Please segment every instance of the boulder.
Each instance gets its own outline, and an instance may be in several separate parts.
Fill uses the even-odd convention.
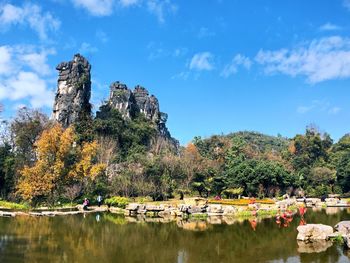
[[[318,206],[322,205],[321,199],[317,198],[306,198],[306,205],[309,206]]]
[[[147,205],[146,205],[146,211],[154,211],[152,212],[164,211],[165,207],[164,209],[164,206]]]
[[[339,200],[340,199],[334,198],[326,198],[325,201],[327,206],[336,206]]]
[[[191,206],[188,210],[187,212],[190,214],[194,214],[207,212],[206,211],[206,207],[196,206]]]
[[[233,214],[237,213],[238,209],[236,207],[232,206],[224,206],[223,211],[224,209],[223,215],[235,215]]]
[[[181,204],[179,207],[179,211],[183,213],[188,213],[188,210],[192,207],[189,205]]]
[[[328,236],[333,234],[333,228],[330,226],[325,225],[321,224],[308,224],[306,225],[298,226],[297,230],[298,230],[297,240],[305,241],[316,240],[324,240],[328,239]]]
[[[139,209],[140,205],[141,204],[135,203],[131,203],[127,205],[125,209],[129,211],[137,211]]]
[[[258,210],[259,209],[261,205],[259,203],[256,203],[252,204],[248,204],[248,209],[251,210]]]
[[[0,216],[3,217],[15,217],[16,215],[16,213],[14,212],[0,211]]]
[[[216,214],[220,214],[224,212],[222,205],[214,204],[210,205],[208,205],[208,207],[206,209],[207,212],[210,213]]]
[[[350,235],[346,235],[342,237],[344,238],[343,239],[345,244],[347,248],[350,248]]]
[[[350,221],[342,221],[340,222],[333,227],[342,235],[350,235]]]

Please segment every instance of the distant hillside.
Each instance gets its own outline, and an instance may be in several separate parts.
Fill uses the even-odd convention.
[[[232,133],[227,135],[228,138],[239,138],[246,142],[248,144],[257,151],[262,152],[267,152],[272,151],[281,152],[286,149],[287,149],[290,142],[290,139],[279,136],[275,136],[267,135],[257,132],[249,131],[242,131],[240,132]]]

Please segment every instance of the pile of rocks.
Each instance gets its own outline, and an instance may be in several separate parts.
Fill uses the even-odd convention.
[[[299,250],[300,253],[308,253],[321,252],[327,250],[332,244],[331,240],[335,238],[342,238],[347,248],[350,248],[350,221],[342,221],[335,225],[334,228],[336,231],[333,230],[333,227],[321,224],[309,224],[300,226],[297,228],[298,232],[297,238],[298,242]]]
[[[130,203],[125,209],[125,215],[132,215],[149,214],[151,213],[160,217],[185,217],[189,215],[194,215],[201,216],[199,215],[212,216],[222,216],[233,215],[239,210],[235,207],[230,205],[208,204],[210,205],[192,205],[182,204],[178,206],[166,205],[155,206],[153,205],[147,205],[135,203]]]

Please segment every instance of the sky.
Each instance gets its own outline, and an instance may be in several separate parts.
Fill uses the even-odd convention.
[[[114,81],[121,81],[131,88],[139,84],[145,87],[159,99],[161,111],[169,114],[168,127],[173,136],[183,145],[191,141],[194,136],[208,137],[212,135],[247,130],[288,137],[303,133],[307,125],[314,124],[323,132],[328,132],[335,141],[350,131],[350,36],[350,0],[243,0],[72,0],[20,1],[0,0],[0,101],[4,109],[1,118],[10,120],[22,106],[41,109],[50,115],[57,86],[56,65],[63,61],[70,61],[77,52],[83,55],[92,63],[92,102],[95,111],[109,95],[109,85]]]

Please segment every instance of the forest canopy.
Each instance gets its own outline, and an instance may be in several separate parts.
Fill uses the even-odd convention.
[[[14,201],[26,201],[32,204],[79,201],[86,196],[93,197],[99,194],[106,196],[123,196],[128,197],[147,196],[155,200],[165,200],[178,195],[222,196],[232,198],[242,195],[257,197],[278,197],[286,193],[293,195],[321,196],[332,193],[346,194],[350,192],[350,135],[345,135],[335,144],[328,133],[322,133],[314,127],[307,127],[304,134],[299,134],[291,138],[270,136],[255,132],[243,131],[220,136],[216,135],[207,138],[195,137],[192,142],[185,146],[175,150],[157,137],[154,124],[141,115],[137,115],[130,119],[123,118],[119,112],[106,105],[102,105],[95,116],[86,116],[73,125],[65,129],[52,121],[42,112],[26,108],[20,109],[13,120],[3,124],[0,148],[0,192],[1,198]]]

